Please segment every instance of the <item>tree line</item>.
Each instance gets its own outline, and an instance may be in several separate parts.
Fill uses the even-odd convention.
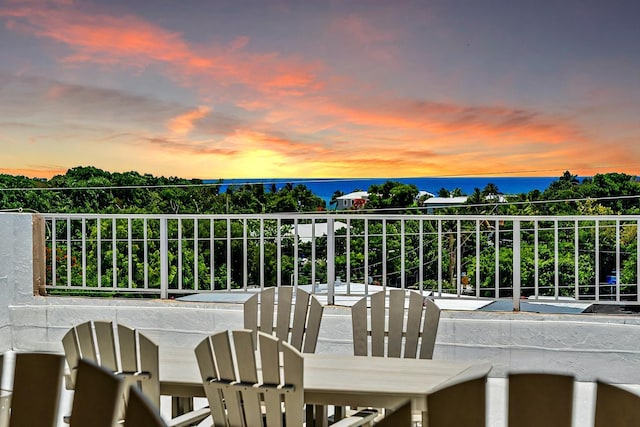
[[[225,192],[219,192],[224,180],[210,185],[199,179],[187,179],[175,177],[159,177],[136,172],[112,173],[93,167],[75,167],[48,180],[15,175],[0,174],[0,210],[13,210],[20,209],[37,212],[64,213],[100,213],[199,214],[305,212],[330,210],[342,192],[336,190],[329,204],[303,184],[287,183],[279,188],[274,184],[255,184],[227,185]],[[640,182],[636,176],[619,173],[606,173],[580,179],[567,171],[545,189],[504,196],[495,184],[489,182],[483,189],[477,188],[468,196],[466,205],[441,211],[447,213],[553,215],[586,214],[636,214],[640,212],[640,205],[637,197],[640,193]],[[373,185],[368,188],[369,198],[364,208],[370,213],[398,208],[398,212],[417,213],[426,196],[419,197],[419,189],[414,185],[390,180],[382,184]],[[450,189],[442,188],[437,193],[441,197],[466,195],[458,188]]]
[[[198,214],[306,212],[331,209],[305,186],[288,184],[281,186],[257,184],[230,186],[222,193],[219,185],[206,185],[202,180],[158,177],[131,172],[111,173],[92,167],[78,167],[48,180],[0,174],[0,210],[20,209],[47,213],[103,213]],[[176,223],[170,223],[170,287],[176,288],[181,279],[183,289],[223,289],[231,276],[231,287],[241,287],[245,281],[255,286],[263,273],[267,283],[275,283],[279,274],[283,285],[290,285],[296,272],[300,284],[310,283],[313,269],[316,282],[326,280],[326,237],[318,236],[313,249],[310,242],[298,242],[298,264],[294,255],[295,242],[290,236],[280,241],[281,266],[276,265],[278,246],[276,221],[263,223],[271,237],[264,240],[264,270],[261,274],[260,248],[257,244],[248,246],[249,270],[245,279],[242,266],[243,250],[240,240],[231,244],[231,265],[226,265],[226,237],[242,239],[243,225],[234,221],[228,229],[223,221],[183,220],[180,235]],[[466,205],[435,211],[444,214],[557,215],[636,215],[640,213],[640,184],[637,177],[620,173],[601,174],[581,179],[567,171],[545,189],[514,195],[504,195],[491,183],[468,196]],[[436,288],[437,239],[423,238],[423,282],[418,284],[420,233],[418,221],[406,222],[404,234],[405,276],[401,277],[400,254],[403,242],[397,221],[377,222],[369,224],[369,254],[364,254],[363,222],[355,211],[350,230],[352,238],[347,257],[346,229],[336,230],[336,274],[344,279],[349,270],[352,281],[382,281],[383,270],[389,285],[405,284],[431,290]],[[603,224],[596,244],[594,228],[581,228],[578,274],[583,293],[593,293],[593,282],[605,280],[615,267],[615,255],[604,250],[600,259],[600,278],[595,278],[595,246],[614,247],[619,238],[622,256],[621,283],[637,283],[636,257],[625,255],[637,253],[637,223],[631,220],[618,238],[613,228]],[[127,287],[129,269],[126,244],[127,223],[119,221],[113,230],[109,221],[87,223],[88,261],[83,273],[89,286],[98,282],[108,286]],[[552,292],[557,261],[561,283],[569,284],[562,293],[571,297],[575,280],[574,242],[571,229],[560,228],[558,260],[554,258],[553,230],[541,227],[538,245],[539,286]],[[483,296],[490,296],[495,286],[495,234],[490,223],[486,224],[479,238],[482,249],[477,269],[476,246],[472,223],[463,223],[462,265],[469,283],[476,284],[478,271]],[[364,212],[424,213],[416,186],[390,180],[383,184],[371,186]],[[147,280],[153,287],[159,283],[160,261],[153,245],[158,245],[155,224],[134,220],[131,226],[134,234],[141,235],[147,229],[150,255],[145,262],[142,244],[134,239],[132,263],[134,283],[139,284]],[[445,255],[442,260],[445,288],[455,288],[457,234],[455,221],[445,221],[442,228]],[[67,283],[67,249],[58,245],[55,256],[60,284],[72,286],[82,282],[83,269],[76,256],[71,263],[71,283]],[[525,233],[521,248],[523,290],[533,289],[535,278],[531,273],[535,255],[532,235]],[[499,268],[500,288],[509,289],[512,264],[501,261]],[[500,260],[513,259],[512,250],[508,243],[499,242]],[[183,279],[178,278],[178,235],[185,240],[181,250]],[[437,236],[436,223],[426,221],[422,236]],[[58,223],[55,231],[59,243],[67,236],[66,224]],[[462,195],[461,189],[442,189],[438,196]],[[113,247],[108,243],[115,233],[117,264],[112,266]],[[387,237],[385,266],[380,248],[383,232]],[[259,221],[248,220],[249,233],[258,233]],[[281,235],[288,235],[291,224],[283,222]],[[306,261],[313,250],[316,255],[316,266]],[[192,243],[195,236],[203,242],[195,252]],[[73,237],[82,233],[77,223],[71,231]],[[500,238],[509,240],[509,229],[500,232]],[[212,252],[216,258],[215,272],[210,264]],[[363,269],[366,256],[369,272]],[[630,286],[622,292],[636,292]],[[49,249],[49,267],[53,255]],[[99,247],[100,238],[107,243]]]

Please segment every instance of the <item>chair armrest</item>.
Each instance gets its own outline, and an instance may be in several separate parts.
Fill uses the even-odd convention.
[[[361,410],[331,425],[331,427],[349,427],[365,425],[371,425],[376,417],[378,416],[378,410],[369,408]]]
[[[211,411],[209,407],[204,407],[199,409],[189,412],[174,418],[168,421],[167,424],[168,427],[184,427],[192,425],[198,423],[203,420],[209,416]]]

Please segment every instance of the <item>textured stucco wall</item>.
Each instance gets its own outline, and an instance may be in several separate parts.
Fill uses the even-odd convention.
[[[464,360],[487,360],[494,365],[491,375],[499,377],[510,371],[543,371],[572,373],[581,381],[600,379],[617,383],[640,384],[640,317],[584,314],[579,315],[464,311],[444,310],[442,314],[434,356],[439,359]],[[70,326],[92,319],[113,320],[140,329],[162,347],[193,347],[208,334],[223,330],[242,327],[242,306],[237,304],[51,297],[32,296],[32,272],[28,265],[31,254],[30,237],[30,220],[15,214],[9,221],[0,213],[0,349],[62,351],[61,338]],[[317,352],[352,353],[350,308],[330,306],[325,309]],[[8,243],[4,236],[12,236],[13,243]]]
[[[6,351],[12,347],[11,321],[9,308],[17,301],[28,302],[31,298],[33,282],[32,257],[32,214],[0,213],[0,351]]]

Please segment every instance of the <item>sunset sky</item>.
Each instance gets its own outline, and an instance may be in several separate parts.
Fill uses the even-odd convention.
[[[560,176],[565,169],[585,177],[600,172],[640,173],[640,3],[636,0],[494,0],[11,0],[0,0],[0,173],[49,178],[76,166],[93,166],[113,172],[134,171],[156,175],[202,178],[486,176]]]

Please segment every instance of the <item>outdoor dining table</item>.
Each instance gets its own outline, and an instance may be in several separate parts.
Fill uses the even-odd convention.
[[[491,364],[483,361],[458,361],[355,356],[343,354],[304,354],[304,399],[307,404],[319,405],[364,406],[383,408],[393,408],[411,399],[412,410],[427,413],[427,395],[451,384],[486,376],[491,369]],[[162,395],[177,397],[206,397],[193,350],[185,348],[165,348],[160,351],[160,390]]]

